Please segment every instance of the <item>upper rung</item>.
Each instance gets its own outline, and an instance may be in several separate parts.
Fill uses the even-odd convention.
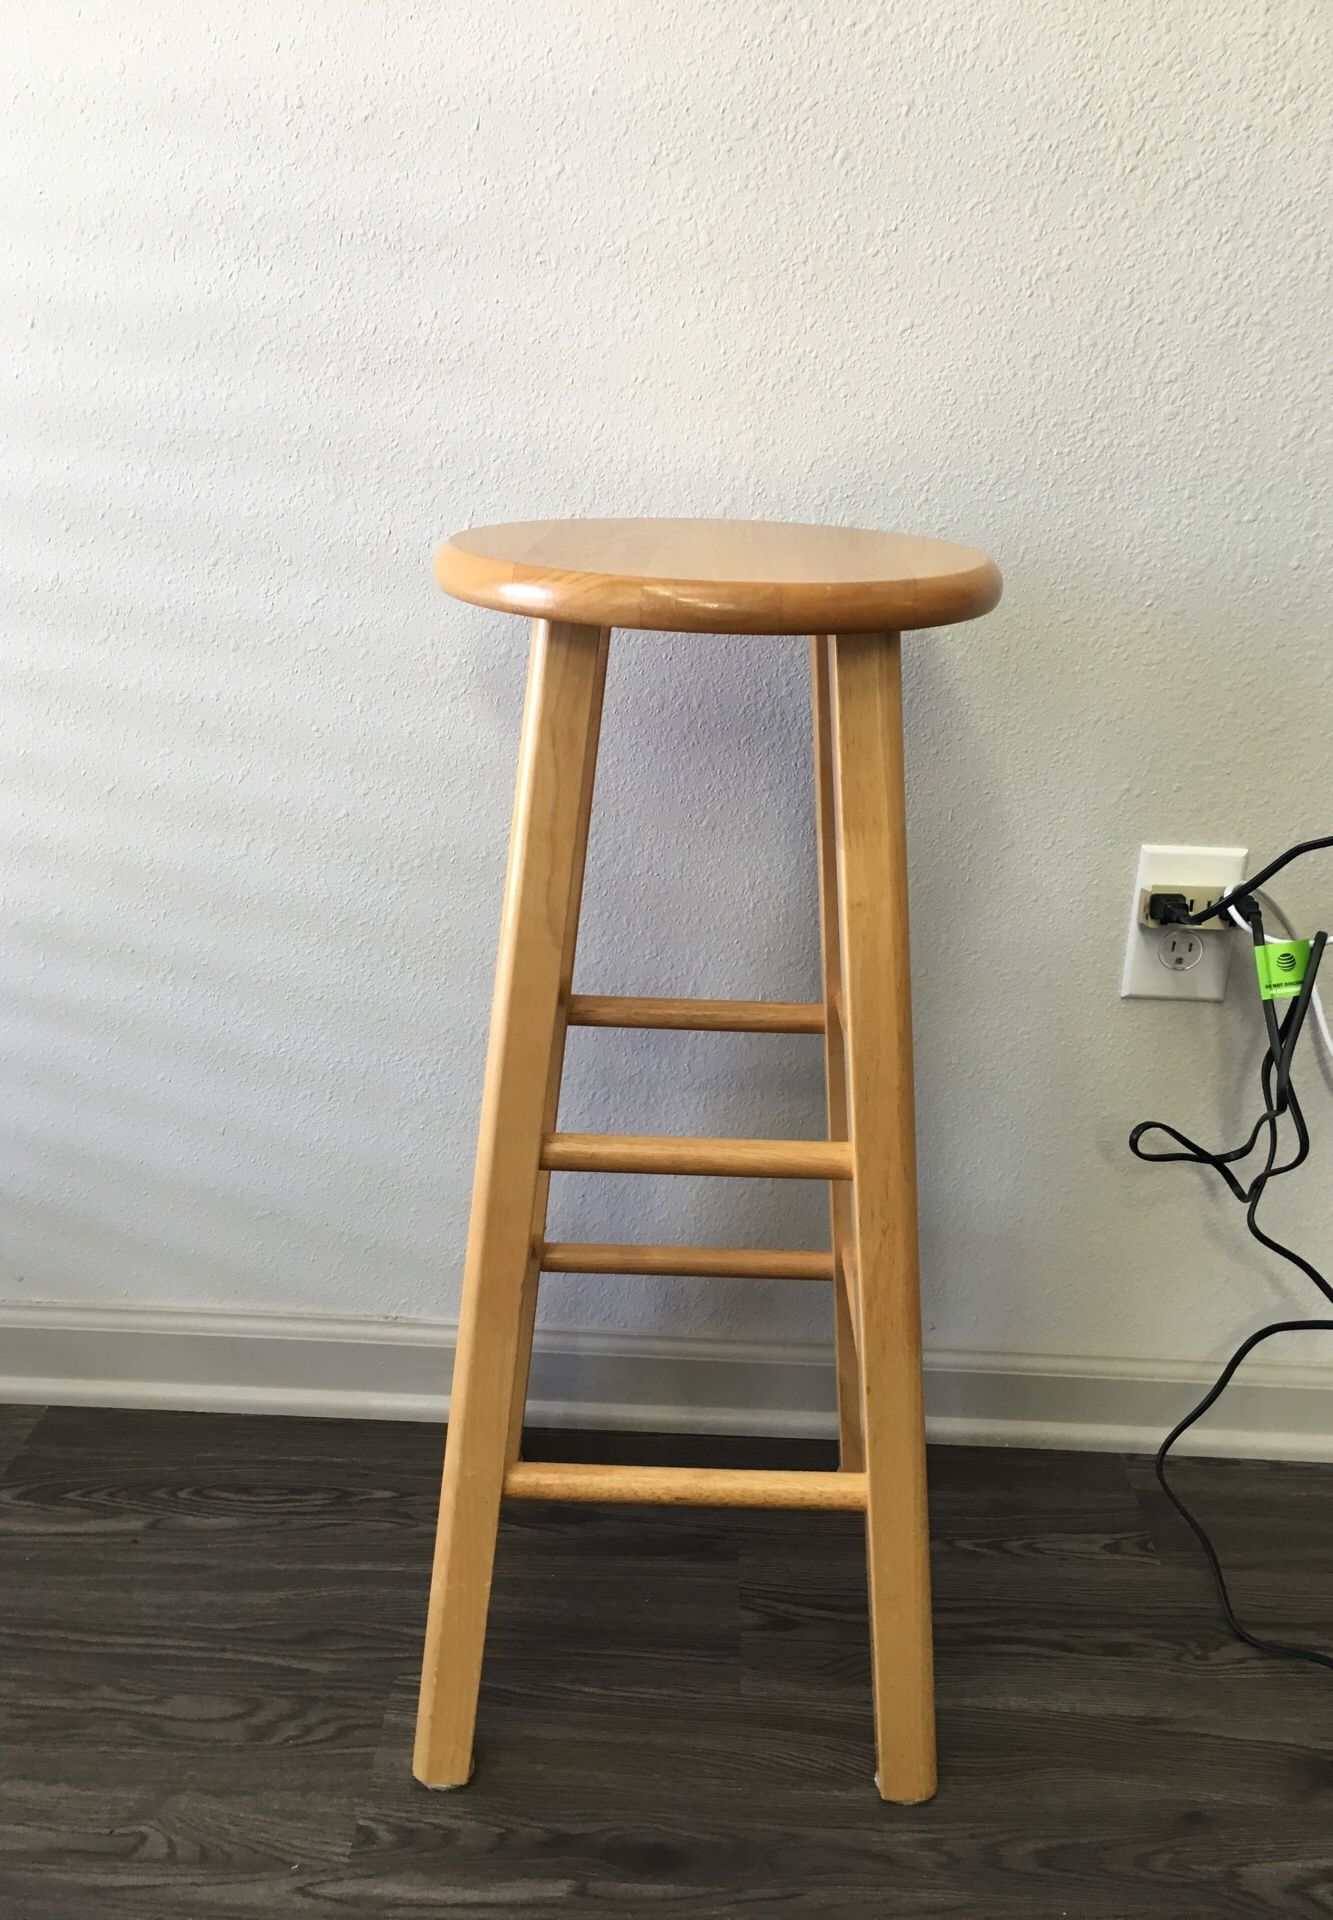
[[[599,1274],[715,1278],[779,1279],[830,1282],[835,1278],[833,1253],[801,1250],[602,1243],[543,1242],[537,1251],[543,1274]]]
[[[825,1012],[822,1004],[760,1001],[647,998],[624,996],[571,995],[567,1008],[568,1025],[582,1027],[820,1034],[825,1031]]]
[[[762,1177],[842,1180],[852,1178],[851,1146],[845,1141],[788,1141],[554,1133],[544,1139],[540,1165],[547,1171],[611,1172]]]

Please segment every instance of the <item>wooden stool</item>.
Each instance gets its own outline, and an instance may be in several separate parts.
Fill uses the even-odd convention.
[[[919,1297],[899,632],[984,615],[1000,598],[1000,574],[983,554],[944,542],[856,530],[745,522],[630,520],[532,523],[471,530],[449,539],[436,558],[437,582],[453,597],[534,619],[424,1659],[414,1771],[431,1788],[461,1787],[468,1780],[501,1498],[865,1509],[879,1791],[888,1801],[922,1802],[935,1792],[934,1716]],[[811,635],[824,1001],[810,1004],[653,1000],[572,994],[572,977],[610,628]],[[595,1272],[829,1280],[835,1287],[840,1472],[764,1472],[524,1463],[519,1452],[540,1273]],[[829,1140],[819,1142],[583,1135],[555,1130],[567,1026],[824,1033]],[[549,1176],[562,1170],[808,1178],[830,1182],[832,1246],[828,1253],[712,1248],[554,1244],[545,1240]]]

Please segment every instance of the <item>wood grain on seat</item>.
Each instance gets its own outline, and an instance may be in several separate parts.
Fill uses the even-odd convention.
[[[596,626],[710,632],[794,633],[903,630],[953,623],[986,614],[1002,592],[999,571],[982,552],[949,542],[859,529],[765,522],[675,519],[534,521],[471,529],[453,535],[436,554],[436,579],[445,592],[461,600],[526,616]]]

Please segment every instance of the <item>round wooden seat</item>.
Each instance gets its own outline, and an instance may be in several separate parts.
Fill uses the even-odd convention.
[[[457,599],[528,617],[592,626],[720,633],[792,634],[905,630],[955,623],[987,613],[1001,597],[1000,573],[983,553],[951,542],[858,529],[769,522],[675,519],[590,519],[517,523],[470,529],[454,535],[438,550],[435,569],[439,586]]]

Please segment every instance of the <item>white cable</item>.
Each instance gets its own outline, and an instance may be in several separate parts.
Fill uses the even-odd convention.
[[[1311,1003],[1327,1062],[1333,1067],[1333,1037],[1317,987],[1312,990]],[[1298,938],[1288,918],[1273,897],[1263,890],[1255,889],[1253,895],[1282,930],[1285,938],[1292,941]],[[1236,925],[1248,932],[1249,924],[1235,908],[1228,904],[1227,912]],[[1267,944],[1282,944],[1275,935],[1268,934],[1265,939]]]

